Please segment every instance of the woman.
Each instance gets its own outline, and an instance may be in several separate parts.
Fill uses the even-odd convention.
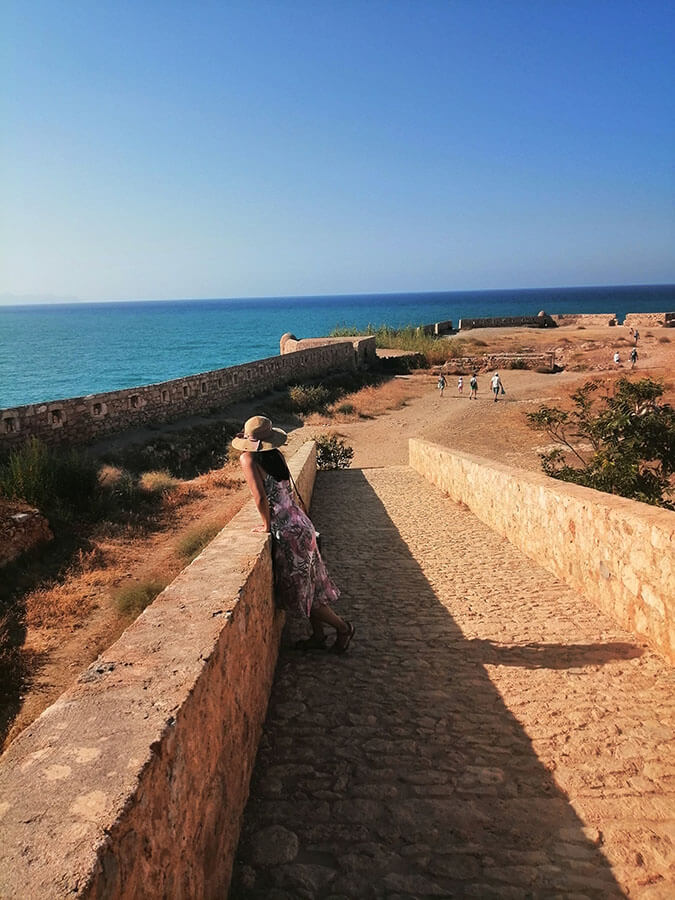
[[[281,607],[291,612],[298,612],[308,617],[313,633],[308,639],[295,643],[299,649],[326,649],[325,623],[336,630],[336,639],[330,649],[335,653],[345,653],[355,632],[354,626],[336,614],[328,604],[339,598],[339,591],[329,577],[317,546],[314,526],[306,514],[293,499],[291,474],[278,447],[286,442],[286,432],[274,427],[268,417],[254,416],[246,421],[243,431],[232,440],[232,447],[241,452],[240,462],[262,522],[253,532],[271,534],[277,601]]]

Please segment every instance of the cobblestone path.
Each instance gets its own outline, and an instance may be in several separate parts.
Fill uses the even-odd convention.
[[[321,473],[314,498],[315,519],[325,536],[325,557],[344,594],[339,609],[358,626],[350,652],[343,656],[282,650],[240,842],[230,898],[289,898],[562,897],[566,898],[673,897],[675,792],[673,736],[672,670],[592,606],[406,467]]]

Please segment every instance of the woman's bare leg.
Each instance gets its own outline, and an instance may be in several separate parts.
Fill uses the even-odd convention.
[[[330,608],[327,604],[323,604],[312,609],[310,616],[310,621],[314,633],[320,636],[323,636],[323,623],[327,624],[333,627],[337,632],[342,633],[348,632],[348,628],[347,623]]]

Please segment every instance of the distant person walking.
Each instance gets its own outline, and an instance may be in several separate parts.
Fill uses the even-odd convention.
[[[461,395],[463,392],[463,377],[460,375],[458,379],[458,385],[457,383],[458,393]]]
[[[636,328],[633,335],[635,344],[636,347],[638,342],[639,336],[639,332],[637,328]]]
[[[440,372],[437,384],[437,388],[439,391],[441,398],[443,395],[443,393],[446,386],[446,380],[442,372],[441,374]]]
[[[638,352],[636,347],[633,347],[630,354],[631,369],[634,369],[638,358]]]
[[[477,399],[477,392],[478,388],[477,373],[473,373],[470,382],[470,394],[469,399]]]
[[[616,351],[614,355],[613,360],[616,365],[620,365],[621,361],[620,360],[620,355],[618,351]]]
[[[505,394],[505,390],[500,378],[499,373],[495,372],[491,380],[491,389],[494,395],[494,402],[498,401],[499,394]]]

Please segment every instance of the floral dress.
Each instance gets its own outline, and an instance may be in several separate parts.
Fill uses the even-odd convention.
[[[271,513],[271,526],[273,541],[273,555],[277,604],[288,611],[300,613],[308,618],[313,607],[333,603],[341,594],[329,576],[317,546],[314,526],[309,518],[294,501],[289,480],[278,482],[270,475],[265,475],[263,482]]]

